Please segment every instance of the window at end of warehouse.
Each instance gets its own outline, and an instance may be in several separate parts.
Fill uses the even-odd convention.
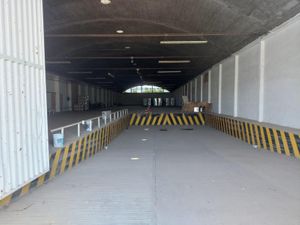
[[[169,93],[169,91],[160,87],[151,85],[144,85],[140,86],[136,86],[128,89],[123,93]]]

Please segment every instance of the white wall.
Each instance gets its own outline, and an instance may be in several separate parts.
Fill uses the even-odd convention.
[[[75,80],[66,79],[57,75],[53,74],[47,74],[47,91],[48,99],[47,97],[48,105],[48,111],[56,111],[54,112],[68,111],[72,110],[73,103],[77,103],[77,100],[72,101],[72,97],[77,98],[80,96],[89,96],[91,104],[101,104],[105,105],[109,107],[115,104],[115,103],[111,97],[110,102],[107,93],[112,92],[108,90],[107,91],[99,87],[90,85],[79,81]],[[51,107],[51,93],[55,93],[55,107]],[[78,93],[72,93],[72,85],[78,85]],[[114,99],[115,101],[118,99]]]
[[[300,42],[300,14],[273,30],[269,34],[258,39],[234,54],[230,57],[215,65],[211,69],[200,75],[198,78],[203,80],[203,84],[197,87],[202,93],[202,101],[210,101],[213,105],[213,112],[238,117],[295,128],[300,128]],[[207,73],[211,74],[207,80]],[[188,83],[195,82],[193,80]]]
[[[265,52],[265,75],[264,98],[264,121],[272,123],[277,123],[292,127],[296,127],[300,128],[300,16],[299,19],[292,24],[271,35],[266,41]]]

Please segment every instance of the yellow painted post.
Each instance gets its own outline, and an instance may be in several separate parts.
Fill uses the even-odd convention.
[[[142,116],[138,115],[135,123],[135,126],[138,126],[140,121],[141,117]]]
[[[188,118],[190,125],[193,125],[191,126],[195,125],[193,120],[191,116],[189,115],[188,114]]]
[[[271,136],[270,129],[271,128],[266,128],[267,136],[268,143],[270,148],[271,152],[274,152],[274,149]]]
[[[281,154],[282,153],[280,144],[278,135],[277,130],[273,128],[272,131],[273,131],[273,135],[275,140],[276,149],[278,154]]]
[[[4,206],[9,205],[12,199],[12,195],[10,195],[4,198],[5,199],[0,200],[0,206]]]
[[[200,120],[203,126],[204,124],[205,126],[205,121],[202,113],[197,114],[199,115]]]
[[[45,180],[45,174],[43,175],[38,178],[37,185],[37,187],[39,187],[44,184]]]
[[[260,126],[260,131],[262,139],[263,148],[266,150],[267,150],[267,146],[266,141],[264,130],[262,126]]]
[[[280,131],[281,137],[283,143],[285,154],[288,156],[290,156],[290,153],[287,141],[285,134],[285,132],[284,131]]]
[[[141,123],[141,126],[144,126],[146,120],[146,116],[147,115],[143,116]]]
[[[69,153],[69,145],[66,147],[65,147],[63,156],[61,164],[61,167],[60,174],[64,173],[67,161],[67,160]]]
[[[291,133],[289,133],[290,140],[292,145],[294,155],[296,158],[300,158],[299,149],[295,138],[295,134]]]
[[[80,158],[81,151],[82,141],[83,140],[82,137],[79,141],[78,145],[76,158],[75,165],[76,167],[78,165]]]
[[[241,128],[242,132],[241,130],[242,135],[242,139],[245,143],[246,142],[246,138],[245,129],[245,123],[243,122],[241,122]]]
[[[71,153],[70,156],[69,165],[68,169],[71,169],[72,168],[74,159],[75,153],[77,142],[76,140],[72,145]]]
[[[241,132],[241,128],[240,121],[236,121],[237,127],[238,137],[241,141],[242,137]]]
[[[254,125],[255,129],[255,134],[257,143],[258,149],[261,149],[260,134],[259,135],[258,125]]]
[[[248,144],[252,144],[251,143],[249,132],[249,127],[247,121],[245,124],[246,131],[246,135]]]
[[[185,125],[189,125],[185,115],[183,112],[182,117],[183,120]]]
[[[87,145],[87,140],[88,136],[86,136],[84,137],[83,150],[82,157],[81,161],[85,160],[86,149]]]
[[[58,149],[55,154],[55,156],[51,166],[50,176],[49,179],[51,179],[56,175],[58,164],[60,157],[61,153],[61,149]]]
[[[105,128],[102,128],[101,134],[102,132],[101,141],[101,151],[104,147],[105,143]]]
[[[177,119],[180,125],[182,126],[183,124],[181,119],[180,116],[177,116]]]
[[[196,123],[197,126],[200,126],[200,121],[199,121],[197,116],[195,115],[194,114],[194,119]]]
[[[160,126],[161,125],[164,114],[165,113],[162,113],[159,118],[158,123],[157,125]]]
[[[133,113],[130,121],[130,126],[132,126],[134,122],[136,115],[136,113]]]
[[[173,113],[170,114],[173,124],[173,125],[177,126],[177,122],[175,118]]]
[[[250,129],[251,141],[253,142],[250,144],[254,145],[255,143],[254,132],[253,128],[253,124],[249,123]]]
[[[23,187],[22,186],[20,197],[21,197],[28,193],[29,192],[31,183],[28,184]]]
[[[152,114],[150,112],[146,125],[149,126],[150,125],[152,118]]]
[[[89,133],[88,140],[88,145],[87,150],[86,159],[90,157],[91,147],[91,145],[93,134],[92,132],[90,135]]]

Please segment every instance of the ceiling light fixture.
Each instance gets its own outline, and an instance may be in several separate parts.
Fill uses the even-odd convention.
[[[99,1],[102,2],[100,3],[106,5],[111,4],[111,0],[103,0]]]
[[[183,71],[179,70],[176,70],[172,71],[157,71],[157,73],[162,74],[175,73],[180,73]]]
[[[196,41],[160,41],[160,44],[173,45],[188,44],[206,44],[209,42],[206,40],[200,40]]]
[[[191,63],[191,60],[159,60],[159,63],[162,64],[178,64]]]
[[[116,78],[115,77],[113,74],[109,73],[106,74],[112,78]]]
[[[72,72],[68,72],[68,74],[91,74],[94,72],[88,71],[70,71]]]
[[[123,30],[117,30],[116,33],[121,34],[125,33],[124,32]]]
[[[132,161],[136,161],[140,159],[137,157],[132,157],[131,159]]]
[[[131,47],[130,46],[126,46],[125,49],[131,49]]]

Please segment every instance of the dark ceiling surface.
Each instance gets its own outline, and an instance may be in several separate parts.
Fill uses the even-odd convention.
[[[249,43],[300,12],[300,0],[111,0],[111,4],[105,5],[99,0],[44,0],[45,39],[46,51],[47,70],[65,76],[78,79],[121,92],[132,86],[144,84],[150,84],[157,85],[172,91],[178,87]],[[159,41],[173,41],[191,41],[207,40],[208,44],[162,45]],[[158,60],[187,60],[191,63],[159,64]],[[116,33],[117,30],[124,30],[123,34]],[[157,73],[163,70],[167,73]]]

